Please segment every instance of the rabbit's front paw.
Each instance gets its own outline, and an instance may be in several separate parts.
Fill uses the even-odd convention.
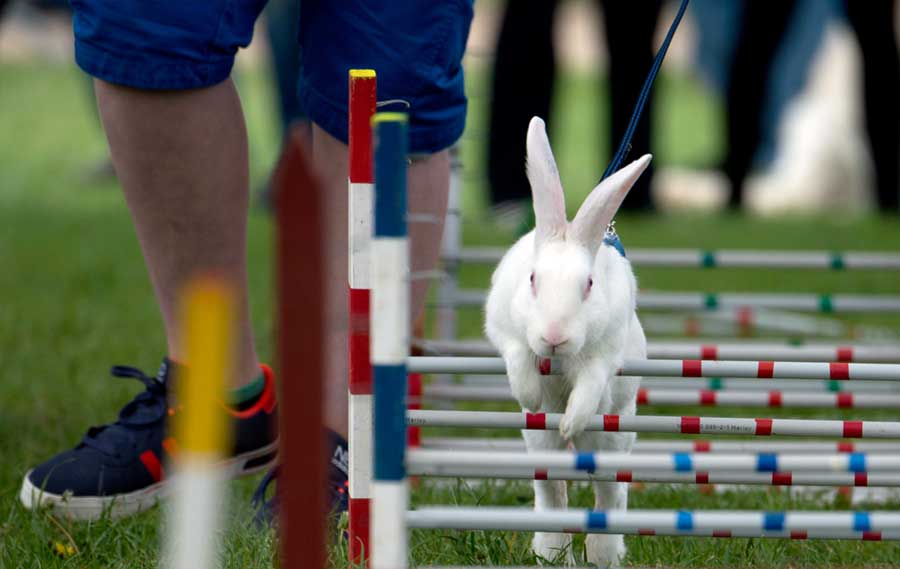
[[[586,412],[576,407],[575,409],[569,408],[561,419],[559,429],[562,437],[567,440],[571,441],[585,430],[592,416],[591,412]]]
[[[515,381],[511,381],[511,388],[514,396],[522,408],[532,412],[539,412],[542,402],[542,388],[539,380],[529,377]]]

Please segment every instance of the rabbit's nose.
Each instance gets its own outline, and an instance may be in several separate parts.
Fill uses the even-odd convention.
[[[569,338],[560,333],[549,333],[542,336],[542,341],[552,348],[556,348],[568,342]]]

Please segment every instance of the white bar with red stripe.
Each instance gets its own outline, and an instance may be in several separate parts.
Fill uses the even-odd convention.
[[[776,435],[799,436],[821,436],[851,438],[900,438],[900,422],[823,420],[813,419],[734,418],[682,416],[643,416],[597,415],[587,424],[587,431],[737,435],[769,436]],[[523,429],[536,430],[558,430],[562,414],[466,411],[424,410],[412,410],[407,412],[407,424],[422,427],[458,427]]]
[[[797,379],[877,380],[900,381],[900,364],[873,364],[833,362],[829,363],[813,362],[684,360],[626,360],[618,375],[625,376],[690,377],[734,377],[772,379],[776,378]],[[449,357],[418,356],[408,358],[407,363],[409,373],[458,373],[505,374],[505,364],[501,358]],[[559,360],[542,359],[535,362],[542,374],[548,375],[559,374],[564,370]]]

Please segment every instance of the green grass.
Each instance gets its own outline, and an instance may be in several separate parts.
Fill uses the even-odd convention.
[[[0,419],[0,567],[156,567],[161,513],[156,509],[127,520],[74,523],[23,510],[16,496],[26,468],[76,443],[89,425],[109,421],[138,388],[136,383],[114,380],[106,375],[110,364],[123,363],[154,369],[164,351],[161,323],[122,196],[113,182],[88,181],[84,173],[105,155],[105,143],[86,97],[84,79],[69,67],[27,67],[0,65],[0,287],[0,399],[4,404]],[[621,217],[618,226],[627,246],[896,249],[900,243],[900,228],[895,220],[794,219],[762,222],[741,217],[683,216]],[[629,538],[629,563],[654,566],[721,567],[869,566],[897,564],[900,549],[891,544],[791,543],[756,540],[686,540]],[[638,276],[643,286],[656,289],[836,291],[899,293],[897,273],[722,270],[641,269]],[[565,184],[571,190],[570,207],[577,204],[602,170],[609,150],[599,142],[606,123],[604,90],[590,78],[563,76],[557,101],[562,112],[554,138]],[[721,157],[720,105],[691,80],[671,77],[661,81],[658,112],[657,156],[662,164],[710,165]],[[412,558],[418,564],[534,564],[525,533],[416,532],[412,536]],[[482,138],[485,127],[484,83],[476,73],[470,80],[472,104],[463,152],[467,173],[464,201],[466,241],[471,244],[507,244],[514,237],[495,228],[484,213]],[[709,496],[688,488],[653,487],[631,494],[633,507],[762,508],[767,509],[841,507],[823,499],[792,498],[783,492],[752,491]],[[256,479],[230,484],[231,512],[222,551],[226,567],[270,567],[274,553],[273,534],[252,528],[248,501]],[[259,73],[239,77],[250,133],[254,183],[263,182],[277,148],[270,92]],[[271,358],[270,222],[262,212],[254,211],[249,230],[254,320],[262,354]],[[531,491],[527,483],[439,484],[424,481],[413,491],[413,503],[530,505]],[[463,285],[484,287],[490,269],[474,267],[463,271]],[[465,334],[476,335],[480,327],[480,315],[470,311],[461,318]],[[49,544],[71,541],[78,553],[67,559],[57,557]],[[876,315],[861,320],[900,329],[896,316]],[[572,502],[584,506],[591,502],[586,488],[575,487]],[[333,566],[345,566],[342,548],[332,548]],[[679,409],[652,409],[665,414],[700,411]],[[804,416],[837,416],[831,412],[805,412]],[[890,417],[890,413],[865,413],[866,417]],[[741,410],[720,409],[720,414],[741,414]]]

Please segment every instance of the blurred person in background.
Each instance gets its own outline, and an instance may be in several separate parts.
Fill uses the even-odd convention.
[[[509,0],[506,5],[495,54],[490,105],[487,166],[491,205],[499,222],[512,228],[522,228],[528,216],[530,191],[523,166],[525,154],[525,132],[531,116],[541,116],[552,131],[552,99],[557,71],[553,34],[555,16],[558,11],[559,0]],[[607,49],[609,54],[610,118],[609,147],[614,150],[623,136],[643,85],[654,59],[653,40],[662,0],[644,0],[628,1],[603,0],[598,3],[602,8]],[[622,207],[626,211],[650,210],[653,206],[649,190],[653,168],[652,164],[630,191]],[[632,140],[631,155],[638,156],[650,152],[652,101],[652,94]],[[603,166],[598,164],[598,174]]]

